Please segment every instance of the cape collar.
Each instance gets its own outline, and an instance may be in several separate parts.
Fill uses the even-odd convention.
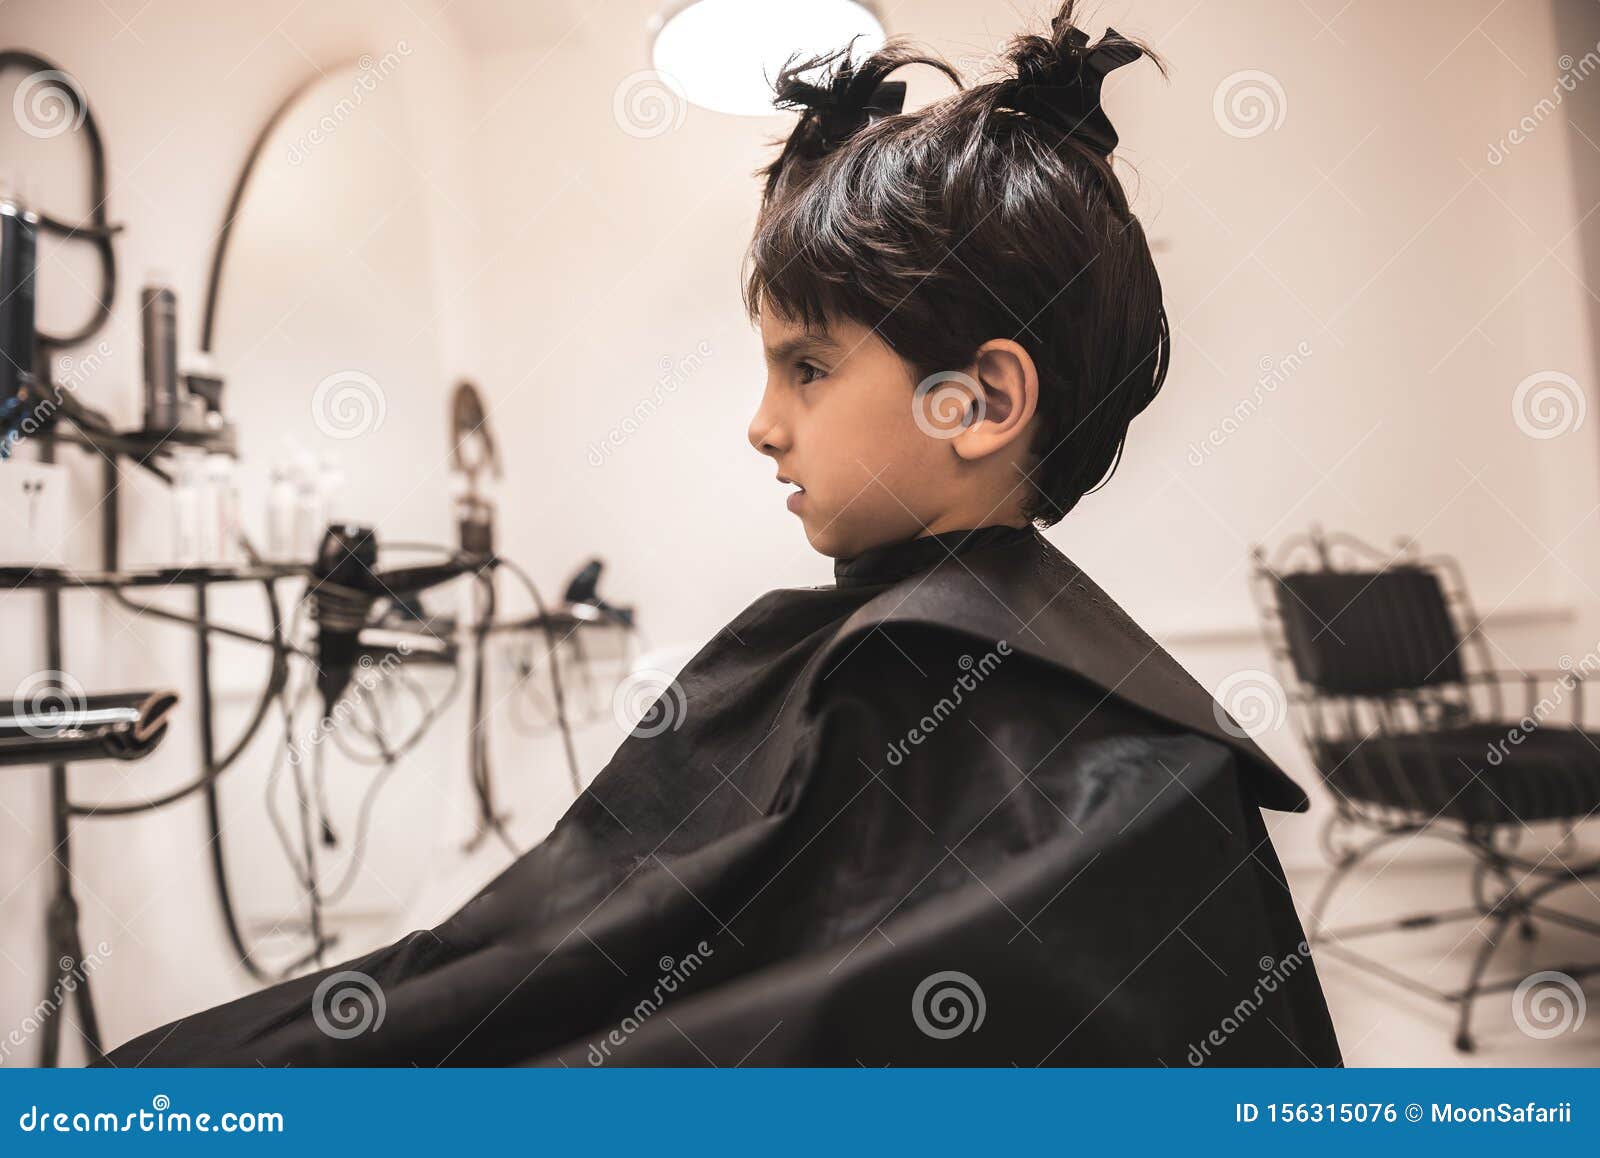
[[[873,547],[853,558],[835,560],[835,584],[842,588],[894,583],[929,569],[948,558],[981,548],[996,547],[1022,541],[1038,535],[1032,525],[1020,528],[1005,525],[993,525],[975,529],[944,532],[936,535],[919,537]]]
[[[907,624],[968,635],[976,647],[1004,639],[1020,653],[1074,675],[1136,707],[1232,749],[1243,761],[1247,778],[1262,806],[1284,811],[1305,811],[1308,797],[1215,702],[1213,696],[1127,615],[1093,580],[1033,529],[993,527],[955,534],[965,557],[959,566],[936,566],[947,556],[943,535],[875,549],[846,564],[853,574],[863,559],[876,578],[862,581],[889,584],[875,592],[838,628],[817,663],[824,672],[857,645],[862,635]],[[890,562],[929,569],[926,575],[889,581]]]

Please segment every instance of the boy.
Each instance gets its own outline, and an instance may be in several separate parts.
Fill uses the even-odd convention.
[[[837,560],[834,587],[772,591],[735,619],[681,673],[682,719],[629,740],[548,837],[439,928],[148,1034],[114,1053],[115,1064],[941,1064],[1338,1065],[1341,1059],[1304,936],[1257,806],[1302,810],[1306,799],[1160,647],[1039,534],[1114,469],[1129,423],[1158,392],[1167,371],[1168,330],[1150,250],[1107,161],[1117,139],[1099,104],[1100,77],[1143,51],[1112,33],[1090,49],[1067,4],[1049,36],[1016,41],[1010,75],[905,116],[890,71],[923,58],[893,46],[855,67],[841,55],[822,84],[790,69],[779,82],[780,101],[805,111],[768,177],[746,291],[766,348],[767,382],[748,437],[769,458],[813,547]]]

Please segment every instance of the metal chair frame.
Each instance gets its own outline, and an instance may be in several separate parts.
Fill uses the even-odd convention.
[[[1315,529],[1286,540],[1270,558],[1262,546],[1252,550],[1252,590],[1275,675],[1286,692],[1291,721],[1334,799],[1334,810],[1320,830],[1318,842],[1334,867],[1311,908],[1308,938],[1312,944],[1388,981],[1459,1010],[1455,1047],[1466,1053],[1476,1048],[1470,1029],[1474,1004],[1481,995],[1513,990],[1521,979],[1485,981],[1489,963],[1514,923],[1526,941],[1537,937],[1536,918],[1600,937],[1600,924],[1544,904],[1550,893],[1600,875],[1600,857],[1569,867],[1558,850],[1574,841],[1571,828],[1555,851],[1534,862],[1515,853],[1528,824],[1510,813],[1492,822],[1469,822],[1442,815],[1452,798],[1431,733],[1468,724],[1517,723],[1506,718],[1508,684],[1524,685],[1527,719],[1537,711],[1539,689],[1561,679],[1572,679],[1572,727],[1583,730],[1583,672],[1508,672],[1494,669],[1458,563],[1447,556],[1421,556],[1414,540],[1403,540],[1392,555],[1349,535]],[[1374,694],[1337,692],[1303,683],[1297,675],[1278,596],[1294,597],[1280,580],[1303,572],[1384,571],[1398,565],[1429,570],[1438,578],[1457,639],[1462,678]],[[1337,890],[1357,866],[1395,841],[1439,838],[1473,854],[1472,905],[1329,929],[1323,919]],[[1462,987],[1446,990],[1427,984],[1349,946],[1348,941],[1388,932],[1425,929],[1467,919],[1488,927]],[[1600,972],[1600,962],[1561,966],[1574,980]],[[1403,765],[1391,740],[1404,735],[1413,756]],[[1399,792],[1358,790],[1385,781]],[[1405,804],[1375,803],[1387,796],[1403,796]],[[1337,635],[1337,615],[1322,628]],[[1331,779],[1338,771],[1347,788],[1341,790]],[[1588,817],[1571,817],[1572,827]],[[1486,888],[1492,877],[1499,891]]]

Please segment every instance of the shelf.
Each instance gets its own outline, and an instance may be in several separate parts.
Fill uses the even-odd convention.
[[[80,427],[68,432],[58,427],[41,435],[61,443],[96,449],[108,454],[120,454],[140,461],[169,452],[172,448],[193,447],[237,457],[237,441],[233,427],[227,426],[220,430],[121,431],[112,433],[90,432]]]
[[[209,585],[236,582],[256,582],[309,575],[309,566],[294,564],[262,564],[238,567],[212,568],[208,567],[172,568],[144,571],[80,571],[44,566],[33,568],[0,568],[0,592],[9,590],[89,588],[98,589]]]

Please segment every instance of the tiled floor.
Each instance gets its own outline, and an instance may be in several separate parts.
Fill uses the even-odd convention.
[[[1347,1066],[1600,1066],[1600,974],[1568,986],[1560,980],[1529,990],[1536,1005],[1522,1018],[1540,1038],[1518,1027],[1511,991],[1484,995],[1474,1005],[1475,1052],[1464,1054],[1454,1050],[1457,1010],[1397,986],[1329,953],[1317,953],[1316,960]],[[1330,923],[1335,926],[1378,920],[1403,913],[1464,906],[1469,903],[1470,861],[1435,860],[1357,868],[1336,893]],[[1487,928],[1469,920],[1437,927],[1360,939],[1361,951],[1436,988],[1448,990],[1460,987]],[[1590,937],[1552,922],[1542,922],[1536,939],[1529,943],[1514,935],[1499,947],[1488,968],[1489,978],[1520,981],[1535,973],[1600,960],[1600,937]],[[1600,880],[1564,889],[1557,908],[1600,922]],[[1303,913],[1317,893],[1327,870],[1288,871]],[[1341,896],[1349,902],[1340,912]]]

